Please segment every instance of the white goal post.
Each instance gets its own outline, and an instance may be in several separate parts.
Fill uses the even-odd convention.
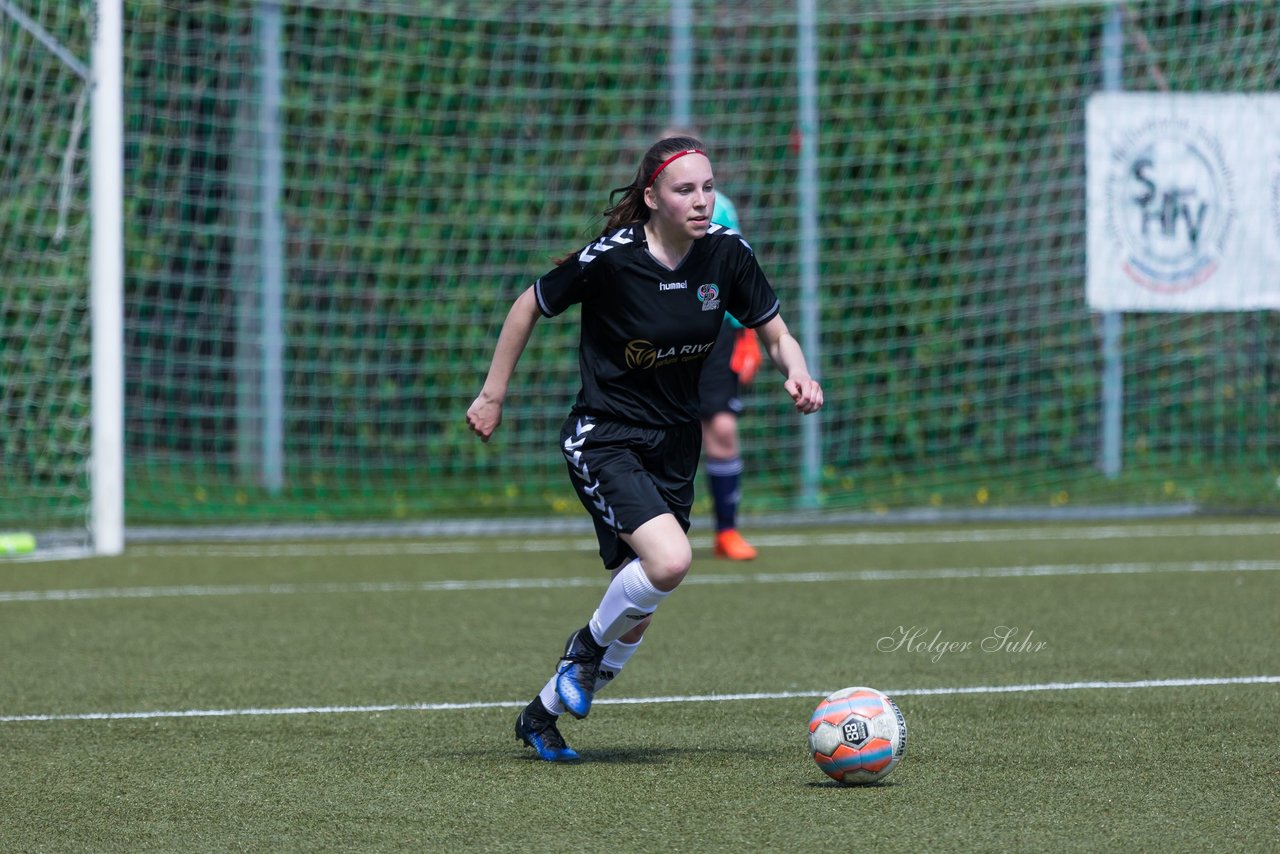
[[[123,212],[123,0],[97,0],[92,62],[91,157],[91,282],[92,360],[91,399],[92,442],[90,479],[91,497],[90,520],[93,551],[100,555],[119,555],[124,549],[124,386],[123,283],[124,277]]]

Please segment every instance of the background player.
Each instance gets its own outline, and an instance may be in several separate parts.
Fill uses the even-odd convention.
[[[743,326],[731,315],[727,315],[712,352],[703,367],[699,390],[703,431],[703,456],[712,498],[715,524],[714,555],[734,560],[752,560],[758,552],[737,530],[737,514],[740,503],[743,468],[738,420],[744,408],[740,395],[740,386],[751,383],[761,362],[761,353],[756,332]],[[737,232],[741,232],[736,207],[724,193],[717,189],[713,221]]]

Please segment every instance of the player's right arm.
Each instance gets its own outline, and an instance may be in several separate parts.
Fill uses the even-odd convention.
[[[514,302],[501,329],[487,376],[481,391],[467,411],[467,422],[472,431],[483,441],[487,442],[501,422],[503,405],[515,367],[529,340],[534,325],[541,316],[533,286],[529,286]]]

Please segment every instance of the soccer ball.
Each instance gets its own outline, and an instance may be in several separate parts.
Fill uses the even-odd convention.
[[[833,779],[843,784],[868,784],[882,779],[894,769],[904,754],[907,737],[907,724],[897,705],[884,693],[870,687],[850,687],[829,695],[817,706],[809,722],[809,745],[812,756],[822,771]]]

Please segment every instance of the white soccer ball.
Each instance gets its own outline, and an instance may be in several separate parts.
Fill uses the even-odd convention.
[[[823,700],[814,711],[809,722],[809,748],[814,760],[825,774],[843,784],[866,784],[881,780],[895,768],[904,755],[907,737],[907,724],[897,705],[883,692],[867,687],[850,687],[832,694]]]

